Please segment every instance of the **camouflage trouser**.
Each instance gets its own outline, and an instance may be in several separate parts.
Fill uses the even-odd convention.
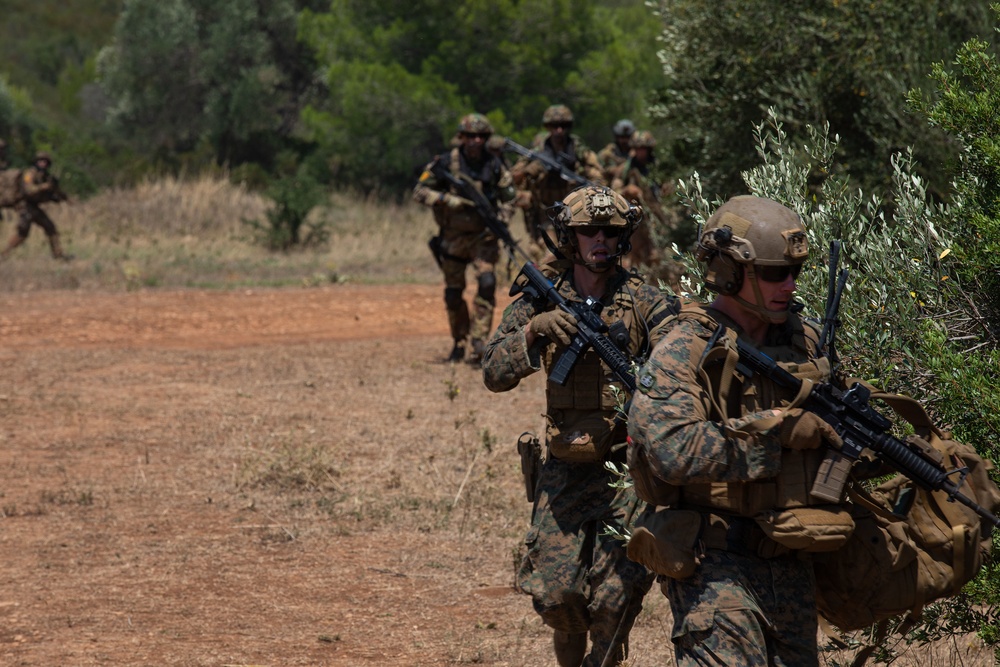
[[[685,580],[669,579],[661,585],[671,604],[674,618],[673,638],[677,667],[806,667],[818,664],[816,596],[812,564],[793,555],[770,559],[708,549],[695,575]]]
[[[599,667],[608,653],[615,652],[618,659],[607,662],[614,665],[627,654],[627,637],[642,605],[642,598],[652,585],[653,575],[642,566],[628,559],[623,542],[604,535],[606,523],[621,531],[632,524],[642,505],[632,491],[618,491],[608,486],[611,476],[601,463],[569,463],[551,458],[543,465],[530,529],[526,539],[527,552],[517,576],[517,584],[521,591],[532,595],[534,607],[546,624],[556,630],[572,634],[589,632],[592,646],[583,664],[589,667]]]
[[[32,223],[38,224],[43,229],[47,236],[52,236],[58,233],[54,223],[42,209],[37,205],[33,203],[22,200],[14,207],[18,215],[18,219],[16,230],[17,235],[23,238],[27,238],[30,232]]]
[[[470,336],[474,340],[486,341],[492,333],[494,312],[496,303],[495,292],[496,287],[495,266],[499,256],[499,249],[495,238],[481,234],[464,234],[454,236],[444,235],[441,246],[443,253],[441,265],[445,281],[445,300],[452,337],[455,341],[461,341]],[[478,289],[473,300],[472,317],[462,295],[467,284],[466,273],[470,262]]]

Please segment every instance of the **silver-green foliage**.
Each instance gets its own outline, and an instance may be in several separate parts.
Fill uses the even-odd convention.
[[[929,201],[924,181],[915,175],[912,156],[907,152],[893,156],[891,166],[895,208],[891,215],[881,203],[885,198],[852,188],[847,176],[831,173],[839,138],[829,135],[828,129],[809,128],[809,141],[802,145],[792,144],[773,111],[768,120],[755,128],[756,149],[762,164],[742,174],[750,193],[774,199],[797,211],[805,221],[811,246],[810,259],[798,282],[799,298],[805,305],[804,315],[821,321],[824,315],[829,273],[829,249],[831,240],[842,240],[841,265],[849,268],[850,277],[841,302],[836,342],[846,368],[854,375],[870,379],[893,391],[927,391],[929,378],[924,356],[925,340],[961,331],[966,324],[965,312],[954,312],[960,295],[954,284],[951,265],[953,240],[948,232],[962,201],[945,206]],[[703,194],[696,174],[694,179],[681,183],[681,193],[700,221],[721,202],[709,202]]]

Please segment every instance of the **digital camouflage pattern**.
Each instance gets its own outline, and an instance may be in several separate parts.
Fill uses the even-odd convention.
[[[742,394],[742,401],[730,402],[730,410],[737,413],[720,421],[713,411],[710,396],[696,372],[714,328],[699,320],[681,317],[656,347],[647,363],[640,369],[627,427],[634,446],[659,480],[682,487],[698,483],[725,482],[733,489],[746,482],[776,477],[781,471],[783,449],[776,433],[765,425],[774,423],[772,409],[790,398],[767,380],[755,376]],[[666,582],[661,588],[670,601],[674,616],[673,636],[678,665],[818,665],[816,641],[817,615],[811,564],[794,554],[772,558],[709,547],[699,568],[691,578]],[[792,313],[784,325],[772,325],[764,348],[785,357],[779,360],[808,362],[807,353],[792,345],[791,332],[802,324]],[[680,508],[707,511],[681,501]],[[726,326],[740,330],[726,317]]]
[[[627,637],[652,581],[652,573],[627,558],[623,542],[602,535],[607,524],[621,531],[630,528],[642,505],[632,489],[614,489],[608,485],[615,479],[601,461],[573,463],[555,458],[550,451],[542,469],[526,543],[527,551],[517,575],[518,589],[532,596],[534,607],[547,625],[560,632],[589,633],[592,644],[583,665],[598,667],[608,654],[621,660],[627,650]],[[491,391],[507,391],[517,386],[521,379],[541,370],[546,360],[553,361],[561,348],[541,337],[529,350],[523,329],[535,314],[552,309],[550,304],[536,304],[523,297],[507,307],[499,327],[488,344],[483,361],[484,382]],[[679,309],[676,300],[647,285],[620,268],[615,268],[600,316],[610,324],[621,319],[629,333],[628,352],[633,356],[642,358],[663,335],[671,314]],[[614,408],[590,411],[600,418],[587,420],[593,429],[610,428],[617,446],[608,457],[623,462],[624,429],[614,425]],[[581,300],[570,284],[568,262],[542,267],[549,278],[558,278],[559,292],[568,300]],[[547,445],[552,432],[572,427],[564,421],[578,411],[558,410],[546,404]],[[572,373],[582,373],[591,361],[585,356],[597,354],[589,350],[578,362]],[[605,372],[601,377],[610,376],[609,368],[597,359]]]
[[[472,180],[498,210],[503,202],[511,201],[515,194],[512,177],[502,160],[484,149],[479,160],[468,159],[460,146],[429,163],[425,168],[414,191],[413,200],[432,207],[440,233],[431,243],[444,276],[445,284],[444,296],[450,331],[457,351],[466,338],[471,340],[473,351],[470,361],[477,362],[487,339],[492,331],[496,288],[495,266],[499,257],[498,242],[472,205],[458,196],[451,184],[434,176],[431,168],[440,160],[454,175]],[[471,263],[478,291],[474,297],[471,317],[463,295],[466,285],[466,272]]]

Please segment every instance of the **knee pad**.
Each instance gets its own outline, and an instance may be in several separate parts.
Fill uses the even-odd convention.
[[[496,279],[494,272],[488,272],[479,275],[478,280],[478,296],[489,303],[495,303]]]
[[[453,310],[459,308],[463,303],[462,289],[454,287],[446,287],[444,291],[444,299],[447,309]]]

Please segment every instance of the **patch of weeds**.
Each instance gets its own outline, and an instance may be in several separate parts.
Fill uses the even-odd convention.
[[[488,428],[483,428],[480,434],[482,447],[489,453],[492,453],[494,445],[496,445],[498,440],[497,436],[491,433]]]
[[[442,382],[446,387],[446,397],[453,402],[457,398],[461,391],[453,376],[452,378],[446,380],[442,380]]]
[[[244,457],[239,470],[237,483],[239,487],[266,487],[281,490],[297,490],[320,491],[339,488],[336,480],[341,476],[335,464],[333,454],[323,445],[301,445],[289,443],[284,443],[274,449],[258,451]]]
[[[92,490],[61,490],[57,491],[43,490],[40,494],[40,499],[41,503],[64,506],[68,505],[91,506],[94,504],[94,496]]]

